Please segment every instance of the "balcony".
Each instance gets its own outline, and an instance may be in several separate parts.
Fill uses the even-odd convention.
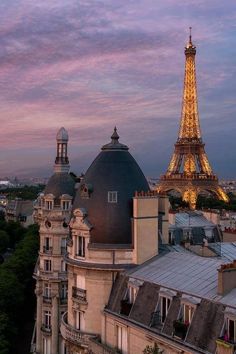
[[[79,300],[80,301],[84,303],[86,302],[86,290],[80,288],[74,287],[72,287],[72,295],[73,299]]]
[[[235,352],[236,347],[236,343],[234,343],[227,341],[222,338],[220,338],[216,340],[217,349],[216,350],[216,354],[234,354]]]
[[[51,255],[52,253],[53,248],[51,247],[43,246],[43,253]]]
[[[151,314],[151,318],[150,327],[154,327],[155,328],[160,329],[164,326],[163,325],[165,318],[162,318],[161,313],[160,315],[160,311],[156,311]]]
[[[52,300],[51,296],[43,296],[43,302],[49,304],[53,303],[52,302]]]
[[[67,301],[67,297],[60,297],[60,304],[63,305],[67,304],[68,300]]]
[[[187,324],[179,320],[175,320],[173,323],[173,327],[174,331],[173,332],[174,336],[175,336],[184,340],[186,336],[189,325],[190,324]]]
[[[45,333],[46,334],[50,335],[51,333],[51,325],[47,325],[43,324],[41,327],[41,331]]]
[[[67,341],[71,342],[72,343],[78,345],[82,347],[88,347],[89,342],[91,338],[95,338],[97,336],[94,334],[92,334],[80,331],[81,330],[76,329],[72,326],[67,323],[67,313],[63,313],[65,314],[62,317],[61,325],[60,329],[62,337]]]

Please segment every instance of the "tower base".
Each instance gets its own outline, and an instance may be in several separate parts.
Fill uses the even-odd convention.
[[[209,192],[214,195],[220,200],[227,202],[229,202],[229,198],[222,188],[218,185],[218,179],[215,175],[209,176],[198,174],[195,176],[187,176],[183,173],[181,174],[176,174],[166,175],[162,176],[159,185],[157,186],[157,190],[159,193],[168,192],[174,190],[180,193],[183,201],[189,203],[190,209],[195,209],[196,207],[197,198],[200,192],[205,191]]]

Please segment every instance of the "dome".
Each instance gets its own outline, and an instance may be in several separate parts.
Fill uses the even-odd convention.
[[[61,127],[58,132],[56,138],[57,140],[64,141],[68,141],[68,133],[64,127]]]
[[[63,194],[67,194],[71,196],[74,196],[75,190],[75,181],[71,175],[67,173],[54,173],[50,178],[46,186],[44,193],[47,194],[52,194],[56,197],[54,198],[58,198]]]
[[[88,215],[88,219],[93,227],[91,231],[91,243],[110,244],[132,244],[131,228],[132,206],[132,199],[135,191],[148,191],[149,187],[145,177],[135,160],[128,151],[128,147],[118,142],[119,137],[115,127],[111,143],[103,146],[101,152],[93,162],[87,171],[76,194],[73,208],[85,208]]]

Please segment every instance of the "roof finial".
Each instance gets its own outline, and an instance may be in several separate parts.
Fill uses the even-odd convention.
[[[119,135],[118,135],[116,126],[115,125],[113,133],[111,137],[111,142],[107,144],[102,147],[102,150],[118,150],[116,151],[124,150],[128,150],[128,147],[125,145],[120,143],[119,140]]]
[[[113,145],[114,144],[116,144],[117,143],[119,139],[119,134],[118,136],[116,125],[114,128],[114,131],[111,137]]]
[[[189,43],[192,44],[192,27],[189,27],[190,34],[189,35]]]

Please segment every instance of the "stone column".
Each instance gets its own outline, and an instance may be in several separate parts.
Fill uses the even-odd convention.
[[[37,302],[37,309],[36,328],[36,352],[41,354],[42,352],[42,334],[41,330],[42,322],[42,303],[43,301],[42,292],[37,286],[36,290]]]
[[[58,342],[59,330],[58,315],[59,309],[58,298],[58,294],[54,296],[52,300],[52,354],[58,354],[59,350],[58,349]]]

